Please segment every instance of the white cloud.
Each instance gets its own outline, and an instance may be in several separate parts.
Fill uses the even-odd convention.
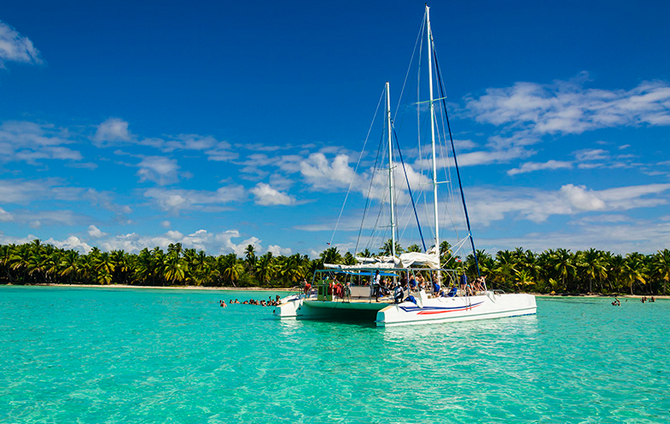
[[[570,81],[556,81],[550,84],[519,82],[508,88],[489,88],[484,95],[477,98],[472,97],[466,98],[466,107],[478,122],[487,123],[499,126],[504,125],[517,129],[528,129],[536,134],[580,134],[586,131],[619,126],[632,126],[642,124],[654,126],[663,126],[670,125],[670,87],[667,82],[659,81],[643,82],[631,90],[612,90],[588,89],[583,86],[588,78],[588,74],[584,73]]]
[[[108,234],[103,232],[94,225],[89,225],[88,229],[88,233],[90,237],[96,238],[100,238],[107,235]]]
[[[69,237],[61,241],[50,238],[44,242],[47,244],[50,244],[62,249],[71,250],[76,250],[85,253],[89,253],[92,249],[92,247],[77,237],[75,236],[69,236]]]
[[[232,186],[222,187],[215,191],[189,190],[178,189],[170,190],[153,188],[145,191],[144,196],[156,202],[159,208],[176,214],[183,210],[219,211],[223,209],[222,206],[229,203],[239,201],[244,199],[246,195],[243,186],[231,185]]]
[[[295,198],[279,191],[264,183],[259,183],[249,191],[255,196],[255,203],[263,206],[276,205],[292,205],[296,202]]]
[[[268,252],[271,252],[274,256],[278,256],[282,255],[287,256],[291,255],[292,251],[292,249],[288,248],[283,248],[278,245],[272,245],[268,246]]]
[[[314,153],[300,163],[300,171],[307,183],[311,185],[314,190],[325,190],[330,191],[335,189],[348,188],[355,175],[354,170],[348,165],[349,157],[343,154],[337,155],[331,164],[323,153]]]
[[[115,203],[110,193],[104,192],[99,192],[95,189],[87,188],[67,187],[61,180],[54,178],[35,180],[12,179],[0,180],[0,204],[29,204],[36,201],[59,200],[74,202],[81,201],[85,201],[94,206],[100,207],[113,212],[126,214],[132,212],[131,208],[125,205],[120,205]]]
[[[552,248],[567,248],[574,251],[595,248],[622,254],[633,252],[652,253],[666,248],[670,243],[670,222],[654,222],[644,221],[614,224],[607,222],[603,223],[594,221],[577,225],[576,232],[570,233],[565,230],[554,232],[531,233],[515,237],[489,239],[479,238],[477,247],[486,249],[489,253],[493,253],[498,250],[521,247],[538,252]]]
[[[573,153],[578,161],[589,161],[604,160],[609,159],[610,155],[608,151],[601,149],[582,149]]]
[[[256,251],[260,252],[262,248],[259,239],[255,237],[251,237],[237,244],[232,241],[232,239],[241,237],[238,230],[228,230],[215,236],[215,241],[220,244],[220,252],[223,253],[233,252],[239,257],[243,256],[245,250],[248,245],[253,245]]]
[[[93,139],[99,146],[103,146],[107,143],[122,142],[131,142],[132,136],[128,129],[128,122],[118,118],[108,118],[98,126]]]
[[[114,236],[103,241],[100,244],[101,249],[106,251],[117,250],[122,250],[133,253],[136,253],[145,248],[152,249],[154,246],[166,250],[170,244],[179,243],[185,248],[190,248],[207,251],[211,254],[215,247],[215,236],[202,229],[191,234],[185,235],[178,231],[168,231],[162,235],[154,236],[149,236],[132,233]]]
[[[31,64],[41,64],[40,52],[34,47],[32,41],[19,33],[13,28],[5,23],[0,21],[0,68],[5,68],[5,63],[10,62],[15,62]]]
[[[468,193],[468,208],[471,213],[472,221],[481,225],[488,225],[492,222],[507,219],[524,219],[539,223],[546,221],[551,215],[574,215],[586,212],[614,212],[640,208],[651,207],[667,203],[667,198],[660,195],[670,189],[670,184],[655,184],[623,187],[603,190],[592,190],[580,185],[566,184],[557,191],[549,191],[534,189],[506,188],[486,189],[471,189]]]
[[[588,190],[585,186],[576,186],[572,184],[567,184],[560,188],[559,193],[566,199],[568,204],[572,207],[573,210],[586,211],[594,211],[606,209],[606,204],[598,194],[592,190]]]
[[[572,168],[572,162],[550,160],[544,163],[530,162],[524,163],[521,167],[508,170],[507,173],[509,175],[514,175],[532,172],[542,170],[568,169]]]
[[[2,208],[0,208],[0,222],[9,222],[14,220],[14,218],[12,214],[6,211]]]
[[[147,180],[155,182],[161,185],[171,184],[177,181],[179,177],[177,172],[180,168],[176,160],[160,156],[144,156],[137,166],[140,168],[137,174],[140,178],[140,182]]]
[[[161,222],[161,226],[165,228],[170,228],[171,224],[170,221],[165,220]]]
[[[37,160],[42,159],[80,161],[82,158],[81,152],[62,146],[73,142],[67,139],[68,135],[66,131],[59,130],[50,125],[42,125],[25,121],[5,121],[0,126],[0,162],[22,161],[31,164],[37,164]]]

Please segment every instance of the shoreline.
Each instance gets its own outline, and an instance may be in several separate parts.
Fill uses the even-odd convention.
[[[636,295],[624,294],[618,295],[606,294],[608,295],[600,294],[590,294],[568,295],[554,294],[556,295],[547,294],[531,293],[527,293],[536,296],[534,297],[551,298],[606,298],[637,299],[641,299],[643,296],[648,298],[653,297],[656,299],[670,299],[670,295]]]
[[[134,289],[180,290],[222,291],[270,291],[289,292],[296,290],[293,288],[276,288],[254,287],[217,287],[195,286],[142,286],[118,284],[103,285],[85,284],[57,284],[49,283],[27,284],[10,284],[1,284],[7,286],[29,286],[91,288],[97,288]],[[618,295],[606,294],[576,294],[578,295],[546,294],[529,292],[532,296],[544,298],[606,298],[641,299],[643,296],[648,298],[653,296],[656,299],[670,299],[670,295],[638,295],[622,294]]]
[[[101,285],[85,284],[56,284],[48,283],[26,284],[13,284],[2,284],[6,286],[45,287],[92,288],[103,288],[107,289],[111,288],[118,289],[146,289],[169,290],[190,290],[213,291],[281,291],[283,292],[296,291],[292,288],[276,288],[254,287],[215,287],[193,286],[142,286],[118,284]]]

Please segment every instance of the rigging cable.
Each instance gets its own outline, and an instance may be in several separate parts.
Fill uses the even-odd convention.
[[[435,60],[436,72],[438,79],[438,86],[440,90],[440,95],[443,106],[453,154],[454,154],[454,162],[459,184],[460,191],[465,214],[468,232],[473,251],[478,277],[481,276],[479,267],[477,254],[473,238],[471,232],[471,228],[461,180],[452,133],[450,126],[446,104],[443,83],[435,49],[433,49],[433,55]]]
[[[363,147],[359,156],[358,161],[354,170],[354,175],[350,183],[342,206],[332,234],[330,241],[327,245],[331,246],[336,232],[348,198],[350,192],[354,182],[357,172],[359,166],[374,123],[377,116],[380,105],[383,99],[384,91],[382,91],[380,98],[367,134],[364,142]]]
[[[419,220],[412,192],[407,173],[403,157],[401,151],[397,135],[394,130],[393,134],[394,134],[398,151],[398,152],[403,169],[411,201],[418,229],[424,250],[424,254],[427,251]]]
[[[373,171],[370,178],[370,183],[366,197],[366,201],[361,222],[354,252],[357,254],[364,225],[367,214],[368,209],[370,205],[371,199],[371,194],[373,186],[374,180],[379,162],[382,149],[382,142],[380,141],[378,148],[374,166]],[[378,114],[376,112],[375,116]],[[379,217],[376,219],[379,220]]]

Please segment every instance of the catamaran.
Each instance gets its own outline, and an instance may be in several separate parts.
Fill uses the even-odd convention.
[[[445,95],[435,100],[433,86],[433,69],[434,47],[429,15],[430,9],[426,5],[424,25],[427,36],[427,47],[430,127],[431,137],[433,209],[434,221],[434,246],[424,252],[411,252],[396,254],[396,221],[394,203],[393,131],[389,82],[385,86],[386,110],[385,123],[388,146],[388,187],[391,238],[390,255],[370,258],[356,256],[359,263],[354,265],[324,264],[324,269],[315,272],[311,283],[301,288],[301,292],[285,298],[273,311],[275,317],[285,319],[312,319],[316,320],[365,319],[372,320],[380,327],[401,325],[438,323],[531,315],[536,313],[536,301],[534,296],[527,294],[509,294],[487,288],[484,278],[480,276],[477,254],[472,236],[448,116],[446,120],[467,228],[467,239],[471,244],[478,276],[474,284],[469,284],[464,272],[440,267],[439,217],[435,103],[441,100],[446,113]]]

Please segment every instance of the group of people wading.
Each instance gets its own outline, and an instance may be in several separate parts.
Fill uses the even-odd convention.
[[[230,299],[229,304],[245,304],[263,306],[263,307],[268,306],[277,306],[280,301],[280,296],[276,294],[276,298],[274,300],[271,295],[267,300],[257,300],[253,299],[245,300],[241,302],[237,299]],[[220,307],[227,307],[225,300],[219,300]]]

